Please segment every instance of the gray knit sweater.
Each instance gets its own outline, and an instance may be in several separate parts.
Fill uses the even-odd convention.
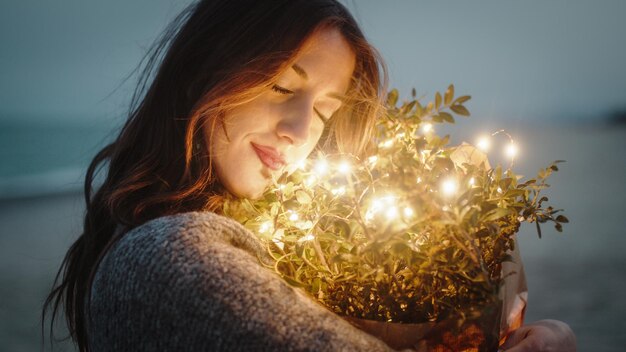
[[[104,256],[94,276],[89,304],[91,317],[88,327],[89,344],[94,352],[105,351],[390,351],[389,347],[379,340],[357,329],[300,292],[284,283],[280,277],[259,263],[259,259],[267,260],[264,249],[254,235],[233,220],[208,212],[193,212],[155,219],[127,233]]]

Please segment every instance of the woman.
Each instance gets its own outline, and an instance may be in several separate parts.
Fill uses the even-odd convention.
[[[197,2],[180,15],[151,54],[133,102],[134,109],[116,140],[98,153],[88,169],[85,187],[87,207],[83,233],[70,249],[59,272],[60,282],[45,303],[54,307],[53,316],[62,301],[71,334],[81,351],[193,350],[390,350],[384,343],[360,331],[291,288],[258,263],[267,259],[255,236],[230,219],[218,215],[225,192],[242,197],[258,197],[275,176],[290,170],[317,146],[355,153],[363,152],[379,106],[385,82],[379,59],[345,8],[334,0],[296,0],[266,1],[224,0]],[[572,332],[563,323],[546,323],[525,327],[531,334],[517,335],[514,350],[521,351],[535,340],[548,343],[547,347],[566,347]],[[106,178],[94,195],[91,191],[97,172],[105,164],[107,168]]]

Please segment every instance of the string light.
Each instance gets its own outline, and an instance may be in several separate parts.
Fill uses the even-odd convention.
[[[299,218],[299,217],[298,213],[295,212],[290,210],[289,212],[290,212],[289,220],[294,222],[298,220]]]
[[[388,220],[392,220],[396,218],[398,215],[398,211],[397,207],[393,206],[389,208],[388,208],[385,214]]]
[[[450,178],[445,180],[444,180],[441,185],[441,190],[444,195],[449,196],[450,196],[456,193],[458,189],[458,185],[455,179]]]
[[[414,211],[413,209],[409,207],[405,207],[403,211],[404,212],[404,216],[408,218],[412,217],[414,215]]]
[[[506,147],[505,152],[508,157],[513,158],[517,155],[518,151],[518,149],[516,145],[512,142]]]
[[[491,145],[490,139],[488,137],[482,136],[484,137],[480,137],[477,142],[477,147],[481,150],[485,152],[488,151]]]
[[[259,233],[266,233],[271,231],[273,227],[272,223],[269,221],[262,223],[261,226],[259,228]]]
[[[328,173],[328,162],[324,159],[319,159],[316,163],[314,168],[315,172],[319,175],[324,175],[327,171]]]
[[[350,172],[351,168],[350,164],[346,161],[342,161],[338,167],[338,171],[343,174],[346,174]]]
[[[308,187],[312,187],[315,183],[317,180],[317,179],[314,175],[310,175],[305,181],[305,185]]]
[[[342,186],[331,190],[331,193],[334,195],[341,195],[345,194],[346,191],[345,186]]]
[[[306,160],[304,159],[301,160],[296,163],[296,168],[302,170],[306,167]]]
[[[471,178],[470,178],[469,182],[468,182],[470,186],[476,185],[475,184],[475,178],[473,177]]]
[[[422,130],[424,133],[428,133],[433,131],[433,125],[430,123],[426,123],[422,126]]]
[[[308,234],[304,236],[297,240],[300,242],[300,243],[314,240],[316,238],[310,233],[308,233]]]
[[[394,144],[394,140],[393,139],[389,139],[379,144],[380,147],[383,148],[389,148]]]

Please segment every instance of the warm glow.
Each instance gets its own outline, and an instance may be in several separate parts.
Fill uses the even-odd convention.
[[[441,190],[444,195],[448,196],[452,195],[456,193],[458,189],[458,185],[455,179],[447,179],[442,182],[441,186]]]
[[[314,236],[310,233],[304,236],[299,239],[298,238],[298,242],[303,242],[310,241],[314,240]]]
[[[294,221],[294,222],[298,220],[299,218],[298,214],[296,212],[290,211],[291,215],[290,213],[289,219],[290,221]]]
[[[375,162],[379,159],[378,158],[375,154],[374,156],[370,156],[368,159],[368,161],[372,164],[377,163]]]
[[[398,211],[397,207],[393,206],[389,208],[388,208],[385,214],[387,218],[387,219],[392,220],[398,217]]]
[[[346,174],[350,172],[351,168],[350,164],[346,161],[342,161],[338,167],[338,171],[343,174]]]
[[[393,139],[389,139],[379,144],[380,147],[383,148],[389,148],[393,145],[394,141]]]
[[[344,188],[346,187],[342,186],[337,188],[336,188],[330,191],[334,195],[341,195],[345,194],[346,189]]]
[[[517,155],[518,151],[518,150],[517,146],[513,143],[510,143],[506,148],[505,152],[508,157],[513,158]]]
[[[327,171],[328,173],[328,162],[324,159],[319,159],[316,163],[314,168],[315,172],[319,175],[324,175]]]
[[[270,231],[273,227],[272,223],[269,220],[261,225],[259,229],[259,233],[266,233]]]
[[[413,209],[409,207],[405,207],[404,210],[404,216],[407,217],[412,217],[414,215],[414,211]]]
[[[422,126],[422,130],[424,133],[428,133],[433,131],[433,125],[430,123],[426,123]]]
[[[310,187],[314,185],[316,181],[316,177],[314,175],[310,175],[305,181],[305,185],[308,187]]]
[[[470,178],[469,182],[468,182],[470,186],[476,185],[475,184],[475,178],[473,177],[471,178]]]
[[[306,160],[304,159],[301,160],[296,163],[296,167],[301,170],[303,170],[305,168],[306,164]]]
[[[481,150],[485,152],[489,150],[491,143],[490,144],[490,139],[487,137],[482,137],[478,139],[477,143],[477,147]]]

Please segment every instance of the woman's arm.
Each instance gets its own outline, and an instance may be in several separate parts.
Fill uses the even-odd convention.
[[[257,258],[262,248],[249,232],[231,220],[209,213],[190,213],[153,220],[125,235],[104,258],[94,278],[90,305],[92,315],[88,330],[92,351],[188,350],[269,351],[390,351],[389,347],[379,340],[359,330],[286,284],[276,274],[260,265]]]

